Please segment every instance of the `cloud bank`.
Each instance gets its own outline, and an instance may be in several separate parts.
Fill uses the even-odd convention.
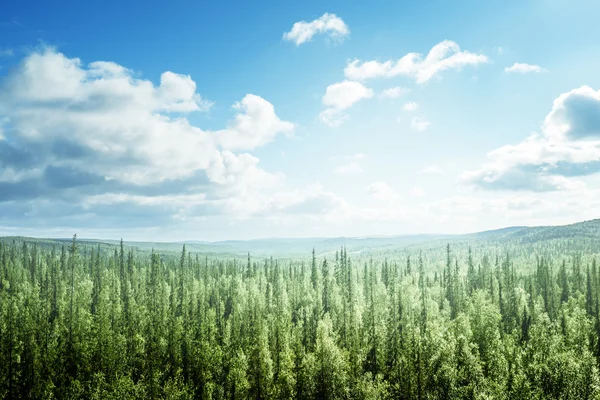
[[[70,58],[52,48],[45,48],[28,55],[0,84],[0,221],[35,215],[50,207],[59,215],[64,211],[67,224],[77,215],[83,218],[108,214],[125,215],[133,221],[143,207],[156,223],[188,211],[193,215],[212,215],[224,213],[248,214],[254,211],[250,203],[245,210],[240,199],[255,195],[259,199],[261,191],[276,187],[283,182],[285,176],[260,169],[258,157],[243,152],[266,145],[280,135],[293,135],[295,125],[278,117],[272,104],[258,96],[249,93],[234,105],[235,115],[224,129],[213,131],[202,129],[190,123],[186,116],[191,113],[207,111],[213,104],[197,93],[197,86],[190,76],[167,71],[161,74],[159,84],[137,77],[127,68],[112,62],[100,61],[84,64],[79,58]]]

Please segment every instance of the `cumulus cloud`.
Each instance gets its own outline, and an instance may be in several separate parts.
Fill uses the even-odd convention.
[[[311,40],[314,35],[319,34],[327,34],[333,39],[341,41],[350,34],[350,30],[343,20],[334,14],[326,13],[323,16],[310,22],[302,21],[294,23],[291,30],[283,34],[283,39],[294,42],[298,46],[306,42]]]
[[[348,115],[343,113],[339,110],[337,110],[332,108],[328,108],[324,110],[319,114],[320,120],[326,125],[333,127],[337,127],[339,126],[348,119]]]
[[[431,123],[422,117],[413,117],[410,124],[412,129],[419,131],[424,131],[428,129],[431,124]]]
[[[361,99],[370,98],[373,96],[373,91],[362,84],[358,82],[348,81],[336,83],[328,86],[322,100],[324,105],[335,109],[344,110],[350,107]]]
[[[327,107],[320,115],[322,122],[330,126],[338,126],[349,117],[343,112],[362,99],[368,99],[373,97],[374,93],[372,89],[368,88],[359,82],[345,80],[328,86],[325,94],[322,99],[323,104]]]
[[[574,190],[582,187],[583,183],[576,178],[597,173],[600,169],[600,91],[584,86],[560,95],[554,102],[552,109],[543,122],[541,133],[534,133],[516,145],[505,145],[488,153],[488,162],[478,169],[464,172],[459,178],[462,182],[482,188],[492,189],[540,191]]]
[[[523,74],[530,73],[537,73],[545,71],[545,69],[537,65],[530,64],[524,63],[514,63],[511,67],[507,67],[503,70],[508,73],[519,73]]]
[[[216,132],[217,142],[224,148],[235,150],[250,150],[264,145],[271,141],[279,134],[291,135],[295,128],[294,124],[279,119],[275,112],[273,105],[259,96],[249,94],[244,97],[241,102],[235,104],[234,108],[239,111],[234,120],[227,129]]]
[[[210,180],[227,188],[232,187],[239,192],[247,192],[251,190],[268,187],[274,187],[283,180],[283,175],[270,173],[263,170],[258,167],[259,159],[251,154],[236,154],[227,150],[223,150],[218,156],[214,162],[207,171],[207,175]]]
[[[202,99],[200,95],[196,93],[196,84],[189,75],[181,75],[168,71],[161,74],[160,81],[160,85],[157,90],[157,96],[160,100],[161,104],[160,108],[165,111],[178,112],[190,112],[204,110],[208,110],[213,104]],[[113,74],[124,73],[117,64],[109,66],[115,70],[106,67],[106,63],[101,71],[108,71]]]
[[[258,166],[259,159],[248,153],[233,153],[238,150],[250,150],[265,145],[279,135],[292,135],[294,124],[282,120],[276,115],[272,104],[258,96],[247,94],[235,107],[237,114],[225,129],[217,131],[204,130],[191,124],[186,117],[187,113],[205,111],[212,105],[196,92],[196,84],[190,76],[167,71],[162,74],[157,85],[149,80],[136,78],[129,69],[114,63],[104,61],[85,64],[78,58],[70,58],[50,47],[28,55],[0,84],[0,201],[29,200],[84,202],[87,197],[97,200],[85,203],[99,205],[98,199],[133,202],[149,206],[172,200],[170,196],[181,195],[181,202],[211,202],[218,205],[218,199],[229,199],[280,184],[284,178],[281,174],[264,171]]]
[[[392,87],[383,90],[380,95],[380,98],[385,99],[394,99],[402,96],[410,92],[410,89],[399,87]]]
[[[397,76],[406,76],[414,79],[419,84],[425,83],[445,70],[458,69],[468,65],[476,65],[488,62],[487,56],[466,51],[461,51],[457,43],[448,40],[444,40],[433,47],[424,58],[422,54],[416,53],[408,53],[397,61],[390,61],[380,62],[375,60],[369,61],[361,61],[356,59],[348,63],[344,71],[346,77],[349,79],[362,81],[377,78],[391,78]]]
[[[559,140],[562,139],[583,139],[596,140],[600,139],[600,90],[597,91],[587,86],[581,87],[562,94],[554,101],[552,110],[546,117],[543,124],[543,132],[547,137]]]

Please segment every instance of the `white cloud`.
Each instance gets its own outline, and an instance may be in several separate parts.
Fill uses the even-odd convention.
[[[364,86],[364,85],[358,82],[348,81],[336,83],[328,86],[322,100],[324,105],[335,109],[344,110],[350,107],[361,99],[367,99],[373,97],[373,90]]]
[[[119,193],[103,193],[103,194],[88,196],[83,202],[84,208],[90,208],[97,205],[107,205],[127,203],[131,203],[144,206],[147,205],[163,205],[190,206],[204,203],[206,199],[205,193],[181,195],[168,195],[148,196]]]
[[[310,22],[302,21],[296,22],[289,32],[284,33],[283,39],[294,42],[297,46],[311,40],[314,35],[319,34],[327,34],[336,40],[340,40],[341,41],[350,34],[350,30],[343,20],[334,14],[325,13],[323,16]]]
[[[280,120],[276,114],[273,105],[259,96],[248,94],[243,98],[241,102],[235,104],[234,108],[239,111],[234,120],[227,129],[216,132],[217,142],[224,148],[235,150],[250,150],[264,145],[270,142],[279,134],[291,135],[294,131],[295,127],[292,123]]]
[[[581,188],[584,184],[576,178],[594,174],[600,171],[600,91],[596,91],[589,87],[584,86],[561,95],[554,101],[553,108],[544,120],[541,134],[534,133],[516,145],[505,145],[490,152],[487,156],[489,161],[479,169],[465,172],[459,177],[461,182],[487,189],[541,191],[572,190]]]
[[[436,76],[443,71],[453,69],[459,69],[467,65],[476,65],[488,62],[488,58],[484,55],[472,53],[467,51],[461,51],[459,45],[452,41],[446,40],[435,45],[429,52],[426,57],[418,53],[408,53],[396,62],[390,61],[380,62],[375,60],[362,62],[358,59],[350,62],[346,67],[344,71],[346,78],[354,80],[364,80],[378,78],[389,78],[401,75],[413,78],[418,83],[424,83]]]
[[[409,103],[405,103],[403,107],[403,110],[408,112],[412,112],[418,109],[418,104],[415,102],[407,102]]]
[[[143,108],[145,112],[182,112],[203,111],[211,107],[211,103],[204,100],[196,92],[196,84],[189,76],[177,74],[169,71],[162,73],[160,80],[160,85],[156,87],[149,81],[134,78],[130,70],[111,62],[92,62],[85,68],[79,58],[68,58],[51,48],[47,48],[41,52],[33,53],[25,58],[16,72],[11,75],[5,85],[4,97],[11,96],[14,101],[31,104],[37,102],[55,102],[68,101],[71,107],[77,106],[92,110],[112,107],[116,110],[127,111]],[[108,103],[109,97],[114,103]]]
[[[546,117],[543,124],[542,129],[545,136],[555,139],[600,139],[600,90],[597,91],[587,86],[583,86],[562,94],[554,101],[552,110]]]
[[[295,125],[277,118],[272,104],[258,96],[247,94],[236,106],[238,113],[225,129],[217,131],[204,130],[191,124],[184,114],[205,110],[211,105],[196,92],[196,84],[191,77],[167,71],[161,75],[159,84],[132,76],[131,70],[111,62],[95,62],[85,65],[78,58],[69,58],[51,48],[28,55],[3,81],[0,88],[0,116],[7,141],[0,148],[0,175],[6,180],[28,186],[31,196],[43,196],[42,190],[60,191],[65,188],[82,187],[82,195],[91,191],[103,191],[101,184],[109,183],[113,189],[135,191],[194,178],[203,182],[199,190],[214,196],[233,197],[279,184],[284,180],[281,174],[266,172],[258,167],[259,159],[249,154],[235,154],[230,150],[249,150],[264,145],[280,134],[291,135]],[[36,190],[34,171],[43,182]],[[6,198],[11,193],[3,193],[2,199]]]
[[[196,84],[189,75],[181,75],[168,71],[161,74],[160,85],[157,90],[157,96],[162,105],[159,107],[165,111],[174,112],[188,112],[208,110],[213,104],[202,99],[200,95],[196,93]],[[111,74],[115,74],[115,71],[120,71],[117,73],[126,73],[125,71],[106,69],[106,65],[104,71],[110,71]]]
[[[102,182],[88,184],[82,193],[56,187],[62,193],[59,202],[46,197],[36,206],[26,205],[29,217],[48,225],[52,214],[83,208],[84,215],[114,223],[112,217],[126,220],[135,215],[149,221],[147,210],[152,210],[151,226],[164,226],[161,217],[188,221],[194,231],[200,218],[224,215],[258,225],[262,221],[286,221],[287,226],[297,228],[299,222],[308,220],[313,227],[333,227],[330,234],[338,234],[342,222],[363,234],[365,229],[377,229],[387,223],[393,234],[406,222],[421,219],[407,230],[427,224],[428,229],[479,229],[485,216],[503,215],[498,224],[558,221],[579,218],[591,209],[600,209],[600,192],[578,178],[600,170],[600,93],[585,86],[559,96],[545,120],[541,132],[515,145],[505,146],[490,153],[488,162],[466,179],[468,183],[487,188],[525,187],[556,191],[542,195],[481,193],[413,205],[401,203],[404,197],[425,195],[418,185],[400,193],[384,182],[375,182],[367,188],[376,204],[372,207],[357,207],[319,185],[287,189],[284,175],[263,170],[257,157],[251,154],[235,152],[255,149],[272,141],[280,135],[292,135],[296,126],[279,118],[272,104],[258,96],[247,95],[236,104],[231,121],[224,129],[213,131],[201,129],[186,118],[187,114],[207,109],[210,104],[196,93],[196,85],[190,76],[167,72],[156,83],[136,77],[129,69],[110,62],[83,63],[53,51],[32,54],[0,83],[0,134],[0,177],[3,189],[15,185],[37,190],[30,182],[41,180],[48,186],[53,181],[48,171],[63,169],[81,175],[98,175]],[[367,89],[350,101],[341,89],[331,91],[326,106],[335,114],[374,94]],[[331,169],[343,173],[361,173],[366,154],[355,153],[333,159]],[[19,206],[27,201],[5,201],[8,191],[2,190],[0,196],[0,211],[9,216],[6,205]],[[438,166],[427,166],[422,173],[443,173]],[[183,182],[184,189],[171,190],[179,182]],[[417,124],[429,122],[415,117]],[[68,210],[57,212],[57,204]],[[60,218],[60,226],[70,226]],[[220,220],[221,226],[232,220]]]
[[[545,71],[545,69],[537,65],[535,65],[524,63],[514,63],[511,67],[507,67],[503,70],[508,73],[519,73],[523,74],[528,73],[537,73]]]
[[[402,96],[410,92],[410,89],[399,87],[393,87],[385,89],[381,92],[380,97],[380,98],[387,99],[394,99]]]
[[[30,54],[23,62],[20,67],[7,83],[5,90],[9,91],[13,99],[17,101],[50,101],[71,100],[80,101],[87,95],[81,91],[87,74],[81,67],[81,61],[77,58],[70,59],[52,49],[47,49],[43,52]],[[3,97],[7,97],[6,91]],[[143,87],[140,91],[147,88]]]
[[[339,110],[332,108],[328,108],[324,110],[319,114],[320,120],[326,125],[331,127],[335,127],[339,126],[348,119],[348,115],[343,113]]]
[[[267,187],[274,187],[284,179],[283,175],[270,173],[263,170],[258,167],[259,159],[252,155],[246,153],[237,155],[227,150],[223,150],[215,159],[207,171],[207,175],[211,181],[226,187],[231,187],[235,188],[236,192],[246,192],[251,189],[261,189]]]
[[[327,107],[320,115],[322,122],[330,126],[338,126],[348,118],[344,111],[362,99],[368,99],[373,97],[373,90],[358,82],[350,81],[345,81],[337,83],[328,86],[325,94],[322,99],[323,104]]]
[[[418,131],[424,131],[428,129],[431,124],[430,122],[425,119],[421,117],[413,117],[411,120],[411,128]]]

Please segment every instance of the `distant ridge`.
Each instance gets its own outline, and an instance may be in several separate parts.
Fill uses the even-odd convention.
[[[162,252],[179,252],[184,243],[189,252],[212,254],[227,254],[237,256],[249,253],[256,255],[286,255],[295,256],[309,254],[313,248],[320,254],[333,252],[345,246],[349,252],[361,252],[367,250],[378,251],[417,245],[432,244],[444,241],[489,241],[499,243],[534,243],[542,241],[565,239],[590,239],[600,241],[600,218],[566,225],[529,227],[525,226],[514,226],[467,234],[423,234],[368,237],[304,238],[270,238],[246,240],[204,241],[156,242],[133,242],[125,241],[125,245],[144,251],[154,250]],[[66,244],[72,240],[71,238],[0,237],[0,241],[23,241],[34,242],[41,246],[53,246]],[[81,245],[111,247],[119,245],[119,240],[82,239],[77,239]]]
[[[526,226],[511,226],[513,227],[508,227],[492,230],[488,230],[471,234],[471,235],[479,237],[486,237],[498,235],[504,235],[513,233],[524,229],[528,229],[530,227]]]

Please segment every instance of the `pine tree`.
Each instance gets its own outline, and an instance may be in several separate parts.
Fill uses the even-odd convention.
[[[560,299],[561,303],[567,302],[570,296],[569,282],[568,279],[566,269],[566,263],[564,259],[563,262],[559,271],[559,277],[561,289],[561,297]]]
[[[587,269],[586,280],[585,303],[585,308],[589,317],[594,316],[594,300],[592,290],[592,277],[590,273],[590,269],[589,265]]]
[[[475,271],[474,261],[473,260],[471,247],[468,248],[467,271],[468,293],[470,296],[476,288],[477,286],[477,279]]]

